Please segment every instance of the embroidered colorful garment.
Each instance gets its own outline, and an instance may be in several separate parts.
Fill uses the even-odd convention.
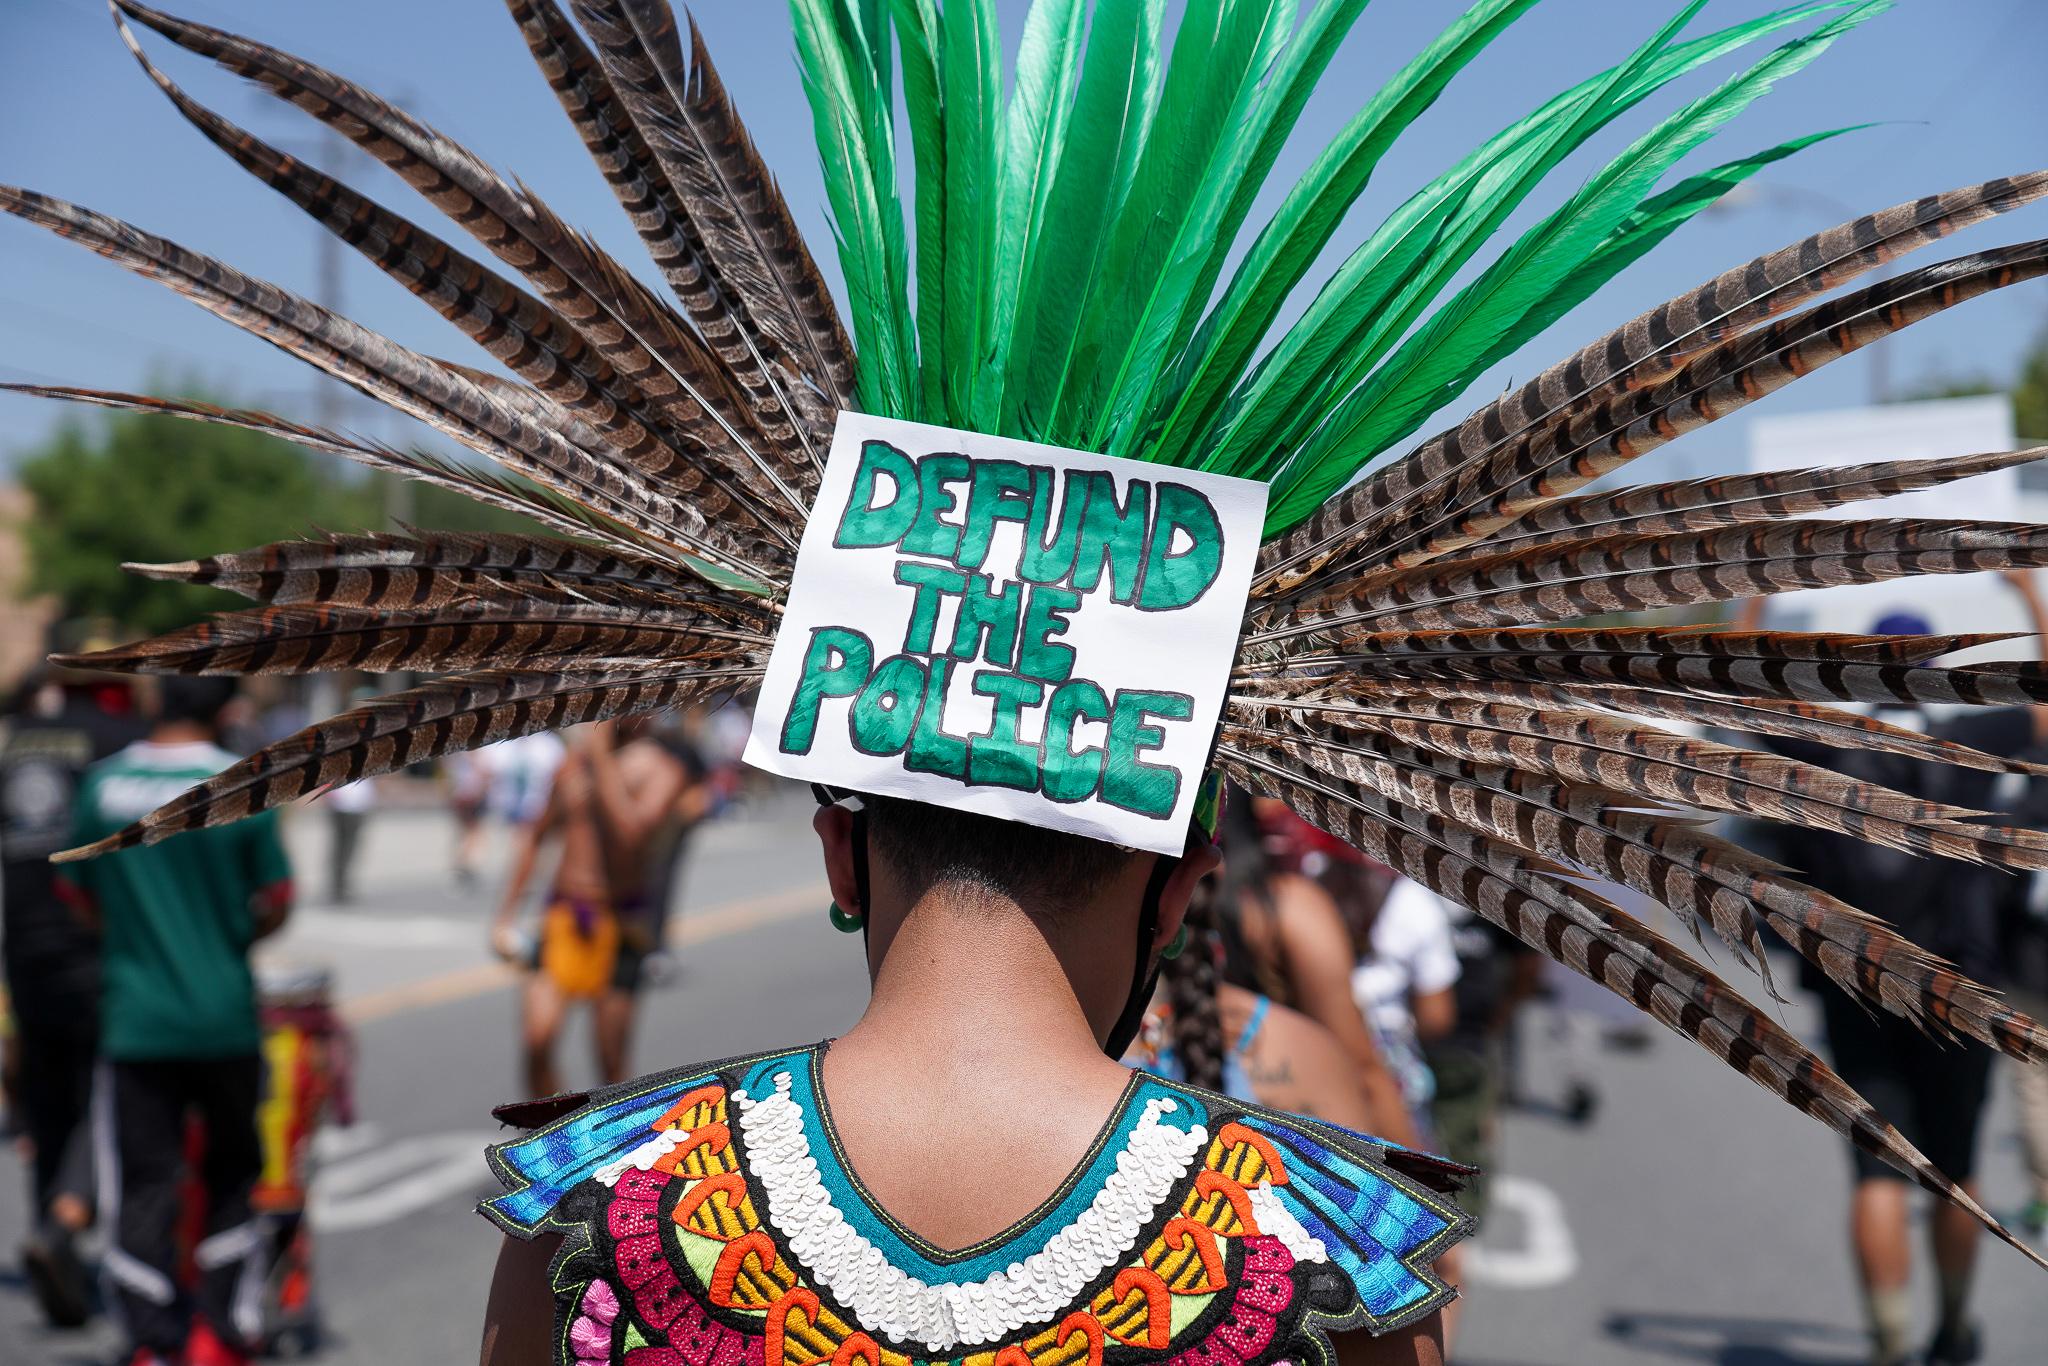
[[[482,1204],[482,1212],[513,1235],[566,1234],[551,1277],[557,1293],[557,1360],[564,1366],[791,1366],[957,1362],[964,1366],[1089,1366],[1163,1352],[1177,1366],[1332,1360],[1330,1332],[1398,1327],[1437,1309],[1452,1295],[1428,1265],[1471,1227],[1448,1196],[1467,1170],[1337,1128],[1245,1105],[1210,1092],[1135,1073],[1087,1157],[1038,1209],[1000,1235],[959,1251],[940,1250],[896,1222],[869,1197],[843,1155],[818,1082],[823,1046],[662,1073],[599,1094],[571,1114],[489,1152],[507,1193]]]

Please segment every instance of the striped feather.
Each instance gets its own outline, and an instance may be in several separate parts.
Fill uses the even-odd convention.
[[[1809,1050],[1700,965],[1617,909],[1580,889],[1540,876],[1511,852],[1466,830],[1262,755],[1225,745],[1217,750],[1219,767],[1254,793],[1278,797],[1320,827],[1505,930],[1538,951],[1607,987],[1768,1090],[1935,1193],[1963,1207],[2036,1264],[2048,1267],[2042,1256],[2007,1232],[1992,1215],[1936,1168]]]
[[[123,672],[234,675],[298,674],[349,670],[454,672],[495,665],[509,672],[548,672],[563,669],[646,667],[688,663],[764,665],[768,638],[735,629],[712,616],[677,608],[659,612],[592,601],[556,601],[530,596],[509,604],[475,596],[428,611],[375,611],[323,606],[268,607],[222,614],[162,636],[101,651],[58,657],[71,667]]]
[[[545,204],[498,175],[472,153],[371,93],[333,73],[252,40],[173,18],[129,0],[116,0],[121,11],[185,48],[256,81],[364,148],[502,259],[526,276],[541,298],[659,410],[676,435],[726,467],[727,476],[748,482],[758,496],[778,496],[795,511],[805,506],[746,439],[744,411],[711,354],[682,321],[618,263],[559,220]]]
[[[814,423],[794,421],[782,380],[755,340],[756,327],[729,284],[725,283],[675,189],[596,58],[553,0],[507,0],[507,5],[541,71],[688,317],[719,357],[746,396],[754,422],[771,449],[786,456],[779,464],[785,482],[806,499],[814,491],[819,470]]]
[[[2019,450],[1934,459],[1890,461],[1849,467],[1790,470],[1647,485],[1547,502],[1490,535],[1472,549],[1481,555],[1565,543],[1590,536],[1631,535],[1704,530],[1747,522],[1798,516],[1850,503],[1943,486],[1956,480],[2026,464],[2048,457],[2048,445]]]
[[[795,387],[790,396],[816,423],[824,413],[849,402],[853,383],[852,350],[822,277],[780,193],[730,100],[693,24],[690,59],[685,63],[673,13],[664,5],[635,0],[575,0],[575,11],[596,46],[605,69],[703,237],[707,251],[764,334],[774,338],[792,371],[818,388]]]
[[[310,301],[124,223],[57,199],[0,185],[0,210],[37,224],[179,292],[211,312],[366,393],[425,422],[509,468],[639,532],[670,543],[762,582],[774,582],[773,575],[729,550],[730,532],[709,526],[698,510],[653,492],[618,467],[576,449],[551,430],[538,427],[461,376]]]

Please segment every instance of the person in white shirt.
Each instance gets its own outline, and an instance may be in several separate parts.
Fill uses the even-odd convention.
[[[1354,968],[1351,981],[1354,996],[1377,1036],[1384,1056],[1397,1077],[1420,1132],[1428,1134],[1428,1105],[1435,1088],[1420,1045],[1449,1033],[1457,1017],[1452,989],[1460,972],[1445,906],[1437,896],[1405,877],[1393,883],[1368,928],[1367,950]]]

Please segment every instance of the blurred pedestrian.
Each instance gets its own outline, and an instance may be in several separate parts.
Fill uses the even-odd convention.
[[[373,780],[366,779],[329,788],[320,799],[330,824],[329,877],[330,900],[336,905],[352,904],[355,894],[354,873],[360,853],[365,828],[376,801],[376,789]]]
[[[489,809],[497,818],[513,828],[524,827],[539,818],[545,808],[555,775],[567,753],[563,739],[551,732],[538,732],[505,740],[487,748],[490,777]]]
[[[469,890],[478,882],[478,866],[485,836],[485,815],[488,808],[491,785],[491,761],[489,748],[483,750],[459,752],[447,756],[445,763],[450,811],[455,829],[452,863],[454,879],[458,886]]]
[[[1126,1065],[1286,1112],[1308,1116],[1357,1130],[1369,1130],[1374,1120],[1351,1059],[1332,1034],[1309,1017],[1222,978],[1223,945],[1216,931],[1219,885],[1212,879],[1203,883],[1190,898],[1185,945],[1163,963],[1159,983],[1137,1040],[1123,1057]]]
[[[1517,1011],[1535,992],[1544,958],[1506,932],[1456,903],[1441,900],[1459,970],[1452,990],[1453,1018],[1446,1032],[1423,1041],[1423,1053],[1435,1084],[1429,1112],[1438,1150],[1454,1160],[1480,1169],[1461,1197],[1461,1204],[1483,1227],[1489,1191],[1489,1175],[1495,1168],[1500,1113],[1506,1090],[1506,1038]]]
[[[58,897],[50,855],[69,845],[76,790],[88,765],[113,753],[141,731],[132,715],[110,715],[94,698],[94,687],[68,685],[64,677],[46,668],[25,682],[8,717],[5,739],[0,744],[0,951],[15,1028],[18,1069],[14,1109],[30,1149],[31,1204],[22,1266],[46,1318],[53,1326],[77,1326],[89,1316],[88,1279],[75,1244],[93,1218],[93,1193],[87,1117],[98,1038],[100,966],[98,940]]]
[[[652,985],[665,985],[677,970],[667,943],[689,849],[697,827],[711,816],[718,800],[713,788],[707,762],[697,738],[701,735],[701,712],[683,716],[664,718],[653,725],[650,738],[668,752],[682,768],[686,778],[670,820],[660,826],[650,841],[646,887],[650,918],[649,935],[650,945],[643,969]]]
[[[646,717],[589,725],[557,773],[540,817],[524,826],[514,868],[491,932],[493,947],[504,957],[530,968],[522,1000],[525,1077],[530,1096],[550,1096],[560,1090],[553,1052],[569,1006],[578,1000],[593,1002],[598,1069],[606,1085],[626,1077],[631,1028],[645,958],[652,945],[652,918],[646,901],[651,849],[675,816],[689,779],[683,764],[648,735]],[[516,930],[518,914],[544,845],[559,836],[562,848],[537,936],[523,942]]]
[[[1423,1052],[1424,1044],[1448,1036],[1455,1023],[1456,1012],[1452,989],[1461,971],[1452,938],[1444,901],[1408,878],[1397,878],[1367,924],[1366,939],[1350,977],[1353,995],[1372,1026],[1382,1053],[1396,1077],[1419,1132],[1427,1135],[1435,1084]]]
[[[1846,1082],[1874,1105],[1935,1165],[1974,1197],[1982,1195],[1975,1174],[1979,1127],[1988,1094],[1990,1054],[1941,1044],[1899,1017],[1870,1013],[1801,960],[1801,985],[1819,993],[1832,1065]],[[2003,875],[1818,830],[1787,829],[1776,842],[1776,854],[1810,885],[1891,923],[1908,939],[1990,987],[2004,979],[1997,900]],[[1909,1189],[1900,1175],[1857,1147],[1851,1236],[1876,1363],[1905,1362],[1911,1335]],[[1836,750],[1792,738],[1758,737],[1789,758],[1829,764],[1841,773],[1925,800],[1978,810],[1992,810],[1999,774],[1870,750]],[[1931,1211],[1930,1230],[1939,1296],[1937,1325],[1924,1359],[1932,1363],[1971,1362],[1981,1354],[1980,1333],[1967,1312],[1980,1226],[1969,1213],[1945,1201]],[[2048,706],[1973,709],[1950,718],[1934,718],[1919,706],[1880,707],[1879,719],[2002,758],[2018,757],[2048,739]],[[2026,570],[1998,576],[2021,599],[2037,638],[2048,638],[2048,616]],[[1933,635],[1931,623],[1910,612],[1893,612],[1871,625],[1873,635]],[[1761,610],[1755,599],[1737,621],[1744,629],[1757,623]]]
[[[1419,1146],[1419,1136],[1399,1087],[1350,989],[1349,976],[1354,957],[1349,932],[1332,898],[1310,878],[1275,866],[1252,799],[1234,788],[1223,806],[1221,844],[1228,852],[1218,881],[1217,924],[1223,948],[1222,980],[1307,1015],[1334,1036],[1353,1062],[1359,1086],[1373,1112],[1371,1131],[1408,1146]]]
[[[113,1233],[105,1263],[136,1365],[233,1366],[260,1330],[252,1288],[262,1273],[261,1231],[249,1203],[262,1164],[255,1120],[261,1087],[257,1003],[249,959],[252,943],[281,926],[290,906],[290,871],[274,812],[229,825],[193,832],[65,866],[58,885],[102,934],[104,971],[101,1048],[94,1121],[103,1203]],[[159,683],[156,721],[148,737],[89,769],[77,799],[72,841],[82,844],[106,837],[234,761],[217,743],[216,720],[235,689],[225,678],[169,676]],[[198,1273],[196,1306],[184,1302],[176,1253],[187,1116],[197,1116],[204,1131],[203,1216],[192,1258]]]

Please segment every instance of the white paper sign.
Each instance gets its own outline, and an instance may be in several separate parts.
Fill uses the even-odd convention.
[[[1226,690],[1265,515],[1264,483],[842,411],[744,754],[750,764],[792,778],[975,811],[1162,853],[1180,853]]]

